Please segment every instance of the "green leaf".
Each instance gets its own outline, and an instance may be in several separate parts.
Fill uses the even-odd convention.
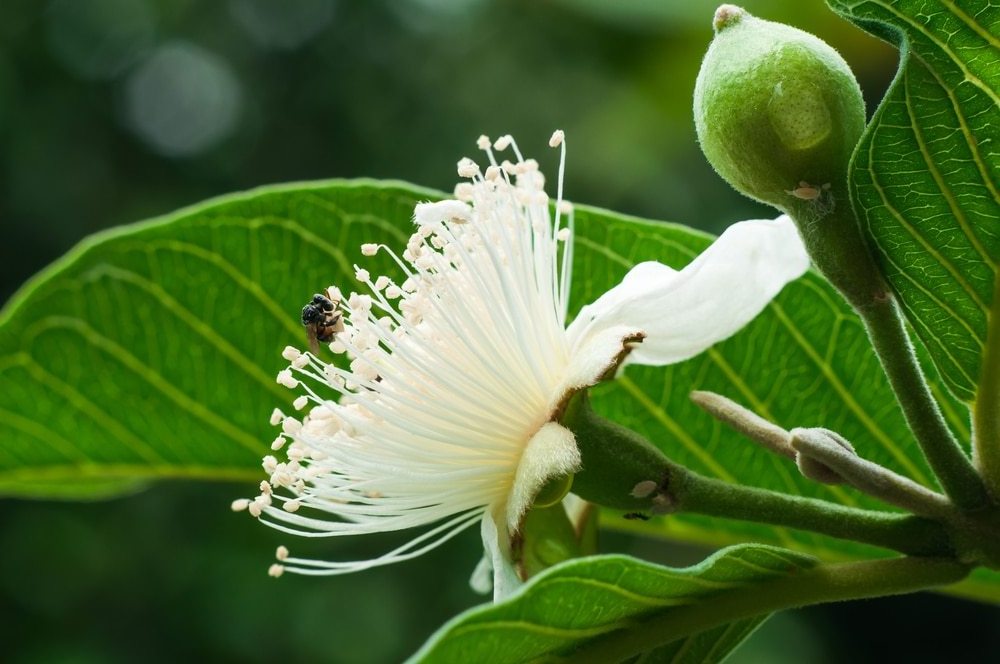
[[[906,314],[949,387],[964,401],[974,401],[977,392],[1000,256],[1000,36],[1000,5],[983,0],[965,2],[926,0],[828,0],[836,11],[901,48],[902,59],[897,76],[855,153],[850,179],[855,210],[863,217],[886,274],[901,301]]]
[[[472,609],[445,624],[410,661],[414,662],[551,662],[598,663],[628,661],[717,662],[755,628],[764,613],[827,602],[906,593],[951,582],[966,576],[968,569],[958,562],[927,558],[901,558],[817,566],[817,560],[791,551],[758,545],[743,545],[726,549],[691,568],[675,569],[652,565],[619,555],[579,559],[554,567],[499,604]]]
[[[106,233],[90,239],[29,283],[0,315],[0,494],[67,498],[102,497],[154,479],[234,480],[251,487],[261,480],[260,461],[275,433],[267,421],[274,406],[288,408],[288,391],[276,384],[274,374],[287,363],[279,355],[284,345],[305,343],[298,312],[314,291],[349,278],[360,242],[403,243],[415,199],[436,195],[408,186],[356,182],[308,184],[260,190],[212,201],[151,222]]]
[[[406,243],[414,203],[438,194],[398,183],[328,182],[270,188],[219,199],[158,220],[93,238],[33,281],[0,314],[0,494],[40,497],[101,497],[144,481],[177,478],[241,482],[244,496],[264,477],[258,465],[276,431],[267,422],[273,407],[288,409],[291,394],[274,382],[284,345],[305,343],[298,312],[313,292],[332,283],[351,284],[361,242]],[[707,475],[868,508],[883,506],[848,489],[816,485],[798,475],[793,464],[757,449],[698,410],[686,396],[694,388],[727,394],[783,426],[827,426],[849,437],[864,456],[930,485],[930,474],[907,431],[857,318],[822,278],[810,273],[789,287],[747,329],[696,359],[666,369],[630,367],[623,378],[597,388],[593,404],[602,414],[638,430],[678,461]],[[710,243],[711,237],[680,226],[645,221],[578,206],[573,307],[577,308],[611,287],[638,261],[656,259],[680,268]],[[716,546],[749,540],[790,546],[831,559],[850,559],[882,552],[848,542],[777,528],[688,516],[658,518],[641,524],[608,512],[603,525]],[[1000,575],[986,572],[963,590],[988,599],[1000,599]],[[968,440],[968,424],[964,408],[944,400],[954,428]],[[363,261],[375,273],[395,269],[381,256]]]
[[[489,661],[497,664],[560,660],[579,661],[577,651],[599,640],[606,645],[653,617],[674,617],[679,625],[691,610],[730,590],[751,593],[757,585],[778,578],[789,578],[816,565],[813,558],[771,547],[748,545],[724,550],[693,567],[676,569],[661,567],[624,556],[604,556],[580,559],[559,565],[538,576],[520,592],[502,603],[471,609],[444,625],[410,661],[415,662],[466,662]],[[751,617],[704,631],[689,632],[647,653],[640,661],[715,662],[734,648],[762,622],[764,617]]]

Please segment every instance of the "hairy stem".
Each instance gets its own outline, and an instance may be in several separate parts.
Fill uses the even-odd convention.
[[[887,291],[882,298],[875,298],[868,306],[858,308],[875,349],[911,430],[929,464],[940,482],[943,490],[958,508],[972,512],[982,509],[990,504],[989,496],[969,457],[965,453],[949,429],[943,416],[929,389],[907,334],[897,305],[893,296]]]
[[[730,484],[679,468],[673,470],[667,490],[677,510],[794,528],[874,545],[913,555],[934,556],[954,556],[948,530],[940,523],[920,517],[853,508],[820,500],[788,495],[757,488]]]
[[[591,409],[584,393],[570,401],[562,423],[574,431],[584,467],[575,477],[573,491],[582,498],[604,506],[629,511],[660,513],[667,511],[684,511],[806,530],[883,547],[908,554],[932,556],[950,556],[955,554],[945,525],[921,517],[858,509],[824,501],[738,485],[702,476],[672,461],[636,432],[604,419]],[[636,493],[634,489],[642,485],[653,485],[649,490]]]
[[[811,429],[793,429],[792,434],[792,445],[798,453],[820,463],[856,489],[885,502],[902,508],[912,513],[940,520],[947,520],[955,518],[955,510],[947,498],[909,479],[863,458],[839,444],[825,430]]]
[[[819,218],[814,207],[804,202],[794,203],[787,211],[795,220],[814,264],[840,292],[862,318],[872,344],[912,433],[945,492],[957,507],[971,513],[990,505],[989,496],[971,461],[952,434],[932,396],[915,354],[896,301],[873,258],[850,204],[845,186],[831,211]]]
[[[565,657],[569,662],[598,663],[622,661],[689,635],[735,621],[786,609],[831,602],[908,593],[956,582],[968,575],[968,568],[951,560],[928,558],[897,558],[891,559],[818,566],[789,577],[761,583],[759,587],[728,590],[715,595],[711,600],[667,612],[626,631],[620,630],[594,639]]]
[[[990,492],[995,500],[1000,501],[1000,272],[997,273],[994,290],[994,297],[989,316],[989,323],[986,346],[973,414],[973,439],[974,459]]]
[[[767,420],[759,415],[722,395],[707,391],[696,390],[690,393],[690,397],[693,402],[712,416],[773,453],[792,459],[795,459],[795,452],[790,443],[791,437],[789,432]]]

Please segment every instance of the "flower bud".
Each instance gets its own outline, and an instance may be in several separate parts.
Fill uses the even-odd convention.
[[[695,87],[694,110],[697,134],[706,157],[721,176],[742,193],[790,213],[808,203],[817,208],[818,216],[823,216],[831,188],[845,187],[848,162],[865,126],[865,111],[860,89],[846,62],[829,45],[812,35],[792,27],[755,18],[739,7],[724,4],[716,11],[714,24],[716,35],[704,59]]]
[[[837,433],[828,429],[818,428],[803,429],[799,428],[792,430],[792,446],[796,453],[795,462],[803,476],[814,481],[826,484],[842,484],[846,482],[839,472],[811,454],[811,450],[818,446],[823,449],[828,455],[832,453],[842,456],[844,452],[856,457],[855,449],[852,444]]]

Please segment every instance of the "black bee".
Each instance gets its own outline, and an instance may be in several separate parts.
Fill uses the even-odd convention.
[[[325,295],[317,293],[312,298],[302,309],[301,320],[306,331],[312,353],[318,352],[320,342],[325,343],[332,341],[336,334],[344,330],[342,314],[338,309],[339,301],[333,300]]]

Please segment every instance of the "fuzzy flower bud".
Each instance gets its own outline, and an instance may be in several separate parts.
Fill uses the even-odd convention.
[[[865,127],[865,111],[860,89],[847,64],[831,46],[812,35],[792,27],[755,18],[739,7],[724,5],[717,10],[714,23],[716,34],[703,62],[694,92],[694,113],[698,137],[706,157],[723,178],[743,194],[790,212],[806,201],[821,206],[831,187],[842,186],[850,157]]]

